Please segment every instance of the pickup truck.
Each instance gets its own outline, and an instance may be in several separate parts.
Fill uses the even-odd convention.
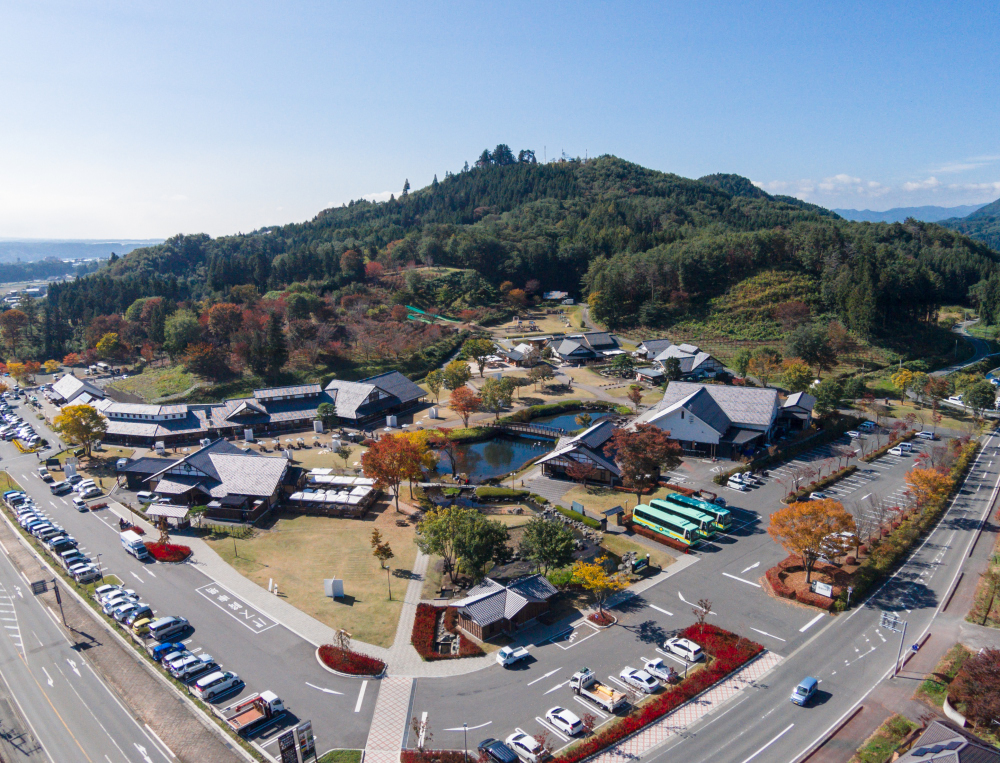
[[[584,696],[610,712],[614,712],[626,702],[626,694],[601,683],[591,669],[585,667],[578,672],[574,673],[569,682],[569,686],[578,694]]]
[[[262,728],[278,720],[286,711],[281,699],[271,691],[266,691],[246,698],[223,709],[219,714],[228,726],[237,733],[243,735],[253,730]]]
[[[500,649],[497,654],[496,661],[499,665],[506,667],[525,659],[529,656],[529,651],[524,647],[512,647],[508,646]]]

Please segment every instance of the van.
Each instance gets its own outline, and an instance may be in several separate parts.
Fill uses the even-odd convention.
[[[904,453],[903,449],[898,445],[889,449],[887,453],[898,456],[902,456]]]
[[[50,485],[50,492],[55,495],[61,495],[72,492],[72,485],[67,481],[59,481],[61,482],[56,482]]]
[[[876,424],[871,421],[863,421],[859,426],[860,430],[870,431],[876,429]]]
[[[208,701],[227,692],[243,683],[236,673],[225,671],[216,671],[197,680],[190,688],[191,693],[203,701]]]
[[[727,482],[726,486],[731,489],[739,491],[746,491],[747,489],[745,485],[740,481],[729,479]]]
[[[148,491],[141,491],[136,494],[137,500],[141,503],[150,503],[154,501],[156,497],[155,493]]]
[[[936,440],[936,433],[929,431],[921,431],[916,433],[915,437],[920,439],[927,440]]]
[[[791,694],[790,701],[800,706],[804,706],[812,699],[816,692],[818,684],[817,679],[810,677],[805,677],[795,688]]]
[[[901,442],[898,447],[904,452],[908,453],[913,451],[913,446],[908,442]]]
[[[703,659],[704,653],[701,647],[694,642],[688,639],[675,637],[668,639],[664,644],[664,649],[683,658],[689,662],[693,663]]]
[[[124,622],[125,624],[130,626],[142,619],[147,619],[151,622],[153,618],[153,612],[147,604],[140,603],[137,609],[131,612],[125,617]]]
[[[188,621],[182,617],[167,616],[159,619],[150,624],[149,629],[150,636],[158,641],[163,641],[173,636],[186,630],[189,626]]]
[[[71,499],[74,506],[78,511],[83,512],[88,511],[88,506],[84,500],[78,496],[75,496]]]

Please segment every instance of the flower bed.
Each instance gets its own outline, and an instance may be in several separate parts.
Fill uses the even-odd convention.
[[[826,575],[833,581],[833,588],[834,598],[825,597],[807,590],[798,590],[786,584],[786,578],[793,573],[804,571],[804,565],[799,557],[790,555],[766,572],[765,576],[769,586],[775,595],[829,611],[834,605],[835,599],[840,595],[844,588],[842,583],[844,572],[838,567],[818,561],[813,565],[813,572]]]
[[[607,612],[596,612],[587,617],[589,621],[601,627],[612,625],[616,622],[615,618]]]
[[[679,636],[696,641],[712,659],[706,667],[694,673],[679,684],[654,697],[626,717],[612,723],[606,728],[578,746],[556,757],[557,763],[576,763],[617,743],[674,710],[741,667],[763,651],[761,645],[732,633],[708,624],[700,625],[695,624],[683,630]]]
[[[162,562],[181,562],[188,558],[192,553],[190,547],[171,544],[164,544],[156,542],[145,542],[145,547],[156,560]]]
[[[373,657],[332,645],[324,645],[319,648],[319,656],[324,665],[337,672],[361,676],[376,676],[381,675],[385,668],[385,663]]]
[[[457,626],[457,610],[453,607],[435,607],[429,604],[422,603],[418,605],[411,636],[411,642],[424,660],[431,661],[484,655],[483,650],[472,640],[460,632]],[[434,649],[437,618],[444,610],[444,628],[455,635],[459,638],[459,651],[458,655],[437,653]]]
[[[401,751],[400,763],[467,763],[464,750],[427,750],[405,749]]]

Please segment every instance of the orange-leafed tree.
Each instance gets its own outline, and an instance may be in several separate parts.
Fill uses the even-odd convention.
[[[838,556],[844,554],[853,547],[856,530],[854,519],[839,502],[831,499],[798,502],[771,514],[768,533],[791,554],[800,556],[807,572],[806,583],[810,582],[813,567],[819,556]]]
[[[208,327],[211,334],[216,340],[228,346],[232,341],[237,332],[243,327],[243,309],[238,305],[231,303],[219,303],[212,306],[207,312]]]
[[[77,353],[73,352],[66,355],[63,360],[63,365],[69,367],[75,367],[80,365],[82,361],[81,356]]]
[[[675,468],[681,463],[682,451],[681,446],[669,437],[669,433],[652,424],[637,424],[635,431],[620,429],[615,431],[605,447],[605,453],[616,461],[621,472],[622,481],[625,487],[636,491],[640,503],[644,494],[653,490],[658,486],[661,471]]]
[[[916,507],[921,510],[947,498],[953,486],[952,478],[942,471],[932,468],[915,468],[907,472],[905,476],[908,492],[913,499]]]
[[[396,511],[399,511],[399,492],[401,483],[408,479],[414,479],[419,476],[422,456],[419,448],[406,437],[400,436],[386,435],[376,442],[362,455],[361,462],[365,476],[375,480],[377,486],[383,489],[391,489],[395,502]]]
[[[468,424],[470,416],[482,408],[482,401],[480,397],[467,387],[463,386],[451,392],[449,399],[449,406],[462,418],[464,427],[468,428]]]

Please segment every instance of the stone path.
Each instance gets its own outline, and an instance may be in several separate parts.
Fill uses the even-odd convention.
[[[752,685],[781,662],[782,658],[771,652],[764,652],[761,656],[735,674],[639,732],[591,759],[591,763],[620,763],[623,759],[634,760],[675,736],[682,733],[693,723],[716,709],[744,689]]]

